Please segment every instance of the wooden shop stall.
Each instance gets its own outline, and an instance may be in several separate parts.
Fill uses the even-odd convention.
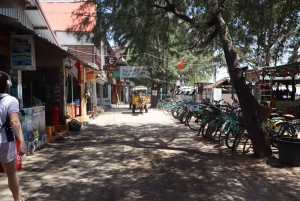
[[[280,112],[294,115],[296,118],[300,118],[300,62],[293,63],[274,67],[267,67],[263,68],[262,73],[260,77],[259,85],[261,89],[261,101],[266,101],[270,103],[270,108],[277,108],[278,112]]]

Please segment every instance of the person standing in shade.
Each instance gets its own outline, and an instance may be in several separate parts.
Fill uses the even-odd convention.
[[[22,201],[27,200],[27,195],[20,195],[19,190],[19,178],[17,173],[16,164],[16,159],[18,154],[21,156],[26,153],[26,148],[25,141],[23,135],[19,118],[19,103],[17,99],[7,94],[8,91],[11,86],[11,80],[8,74],[4,72],[0,71],[0,125],[0,162],[3,167],[8,179],[8,186],[12,194],[14,201]],[[20,141],[20,148],[19,153],[17,153],[15,137]],[[13,132],[8,132],[6,131],[8,127],[11,127]]]

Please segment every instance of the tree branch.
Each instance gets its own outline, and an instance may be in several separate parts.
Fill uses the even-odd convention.
[[[165,0],[167,4],[166,6],[156,5],[158,4],[152,4],[152,6],[158,8],[163,9],[167,12],[171,12],[172,13],[179,18],[191,24],[195,25],[195,21],[191,18],[187,16],[182,14],[176,9],[176,5],[175,4],[171,4],[169,0]]]
[[[214,32],[208,37],[206,41],[202,41],[201,43],[203,46],[207,46],[210,42],[212,42],[215,37],[217,36],[218,32],[217,28],[215,28]]]

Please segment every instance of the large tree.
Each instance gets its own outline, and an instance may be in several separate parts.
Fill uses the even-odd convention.
[[[246,84],[245,78],[236,55],[234,44],[238,45],[239,50],[243,51],[245,55],[252,53],[253,57],[251,61],[260,60],[258,63],[268,64],[272,62],[276,62],[286,49],[284,45],[289,39],[293,39],[288,50],[293,51],[293,58],[297,57],[296,51],[299,46],[299,37],[294,38],[299,35],[299,27],[297,23],[299,19],[298,9],[300,4],[297,0],[261,0],[257,1],[241,0],[208,0],[204,1],[194,0],[185,1],[173,0],[115,0],[117,1],[106,0],[94,1],[98,4],[97,25],[94,31],[94,39],[113,39],[117,45],[122,47],[129,44],[140,46],[138,52],[146,52],[153,48],[150,52],[160,51],[164,51],[166,46],[169,47],[170,40],[167,33],[175,33],[179,39],[184,40],[186,44],[184,49],[188,50],[211,47],[215,50],[221,48],[223,53],[232,83],[240,102],[243,114],[245,125],[252,141],[255,154],[261,156],[271,156],[272,152],[269,144],[264,133],[263,125],[258,102],[254,97]],[[154,38],[159,39],[160,50],[147,44],[151,43]],[[150,57],[147,57],[149,63],[151,63]]]

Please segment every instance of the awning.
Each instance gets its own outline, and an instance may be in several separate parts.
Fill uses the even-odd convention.
[[[217,87],[221,85],[225,82],[227,82],[226,85],[229,85],[229,82],[230,78],[229,77],[225,77],[212,84],[208,85],[203,88],[205,90],[210,90]]]
[[[89,67],[89,65],[84,61],[69,53],[65,50],[55,44],[50,42],[50,41],[45,38],[38,36],[34,31],[27,28],[19,22],[9,17],[0,15],[0,26],[4,26],[2,25],[13,27],[19,31],[20,29],[21,35],[33,35],[34,37],[34,41],[40,45],[51,50],[52,51],[56,51],[56,52],[76,61],[78,61],[85,66]],[[71,67],[73,66],[68,66]]]
[[[96,83],[100,84],[104,84],[108,82],[108,79],[107,78],[99,77],[97,78],[96,79]]]
[[[100,84],[104,84],[108,82],[108,79],[106,75],[105,71],[101,70],[99,71],[95,71],[97,72],[96,77],[96,83]]]

